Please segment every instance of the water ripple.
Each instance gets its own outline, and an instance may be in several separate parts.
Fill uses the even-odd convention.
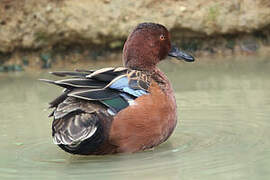
[[[119,179],[119,175],[125,179],[193,179],[270,179],[270,173],[269,169],[270,163],[270,125],[269,116],[270,103],[269,76],[261,78],[262,74],[249,76],[249,72],[238,73],[238,70],[230,73],[226,72],[202,71],[198,68],[194,76],[189,76],[190,80],[186,82],[186,76],[171,75],[171,79],[176,86],[176,97],[179,108],[179,123],[172,137],[165,143],[153,149],[133,154],[125,154],[101,156],[79,156],[69,155],[53,144],[50,135],[50,123],[47,118],[47,112],[42,111],[46,105],[47,100],[53,98],[46,92],[58,93],[48,87],[37,85],[27,78],[13,79],[16,85],[7,83],[0,91],[4,103],[10,102],[10,104],[2,104],[0,111],[2,115],[0,140],[2,149],[0,155],[0,179],[14,178],[27,179],[31,178],[36,179],[73,179],[77,178],[96,179]],[[17,89],[17,83],[25,90],[13,93],[17,96],[4,96],[11,90]],[[197,75],[204,72],[204,76]]]

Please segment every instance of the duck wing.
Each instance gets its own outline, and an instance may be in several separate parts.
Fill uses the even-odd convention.
[[[77,70],[74,72],[63,71],[57,72],[52,72],[52,74],[61,77],[68,77],[67,79],[57,80],[41,80],[61,87],[65,89],[62,94],[49,103],[50,107],[54,109],[50,116],[54,116],[54,120],[52,126],[54,142],[66,151],[77,154],[89,154],[90,150],[92,152],[98,148],[106,139],[107,135],[106,134],[113,118],[118,112],[132,104],[137,97],[148,94],[148,90],[151,82],[151,76],[143,72],[121,67],[116,68],[104,68],[96,71],[90,70]]]

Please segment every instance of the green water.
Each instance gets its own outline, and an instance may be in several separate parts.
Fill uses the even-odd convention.
[[[204,180],[229,179],[270,179],[270,71],[270,61],[266,60],[258,61],[252,62],[238,62],[232,61],[228,63],[210,64],[195,64],[165,62],[160,66],[167,74],[175,89],[178,107],[179,123],[172,137],[165,143],[152,150],[133,154],[127,154],[104,156],[76,156],[65,153],[52,143],[51,134],[51,119],[47,118],[48,113],[47,102],[57,95],[61,89],[38,82],[37,79],[50,77],[46,72],[29,74],[25,73],[0,74],[0,120],[0,179],[118,179],[167,179],[171,180],[200,179]]]

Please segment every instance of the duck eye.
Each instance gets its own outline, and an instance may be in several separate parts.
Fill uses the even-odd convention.
[[[160,36],[160,40],[163,40],[161,41],[165,40],[165,36],[163,34],[161,35]]]

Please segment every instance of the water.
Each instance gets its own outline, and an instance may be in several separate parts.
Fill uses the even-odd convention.
[[[172,137],[165,143],[152,150],[133,154],[126,154],[102,156],[76,156],[65,153],[52,143],[51,136],[51,119],[48,118],[47,102],[57,95],[62,89],[40,83],[36,79],[50,77],[46,72],[38,73],[22,73],[0,74],[0,112],[1,116],[0,133],[0,179],[73,179],[77,178],[98,179],[158,179],[182,180],[189,179],[270,179],[270,90],[270,81],[269,77],[270,61],[262,61],[252,62],[238,62],[232,61],[228,63],[190,64],[184,63],[176,64],[172,62],[164,62],[161,66],[171,80],[175,89],[179,113],[179,123]]]

